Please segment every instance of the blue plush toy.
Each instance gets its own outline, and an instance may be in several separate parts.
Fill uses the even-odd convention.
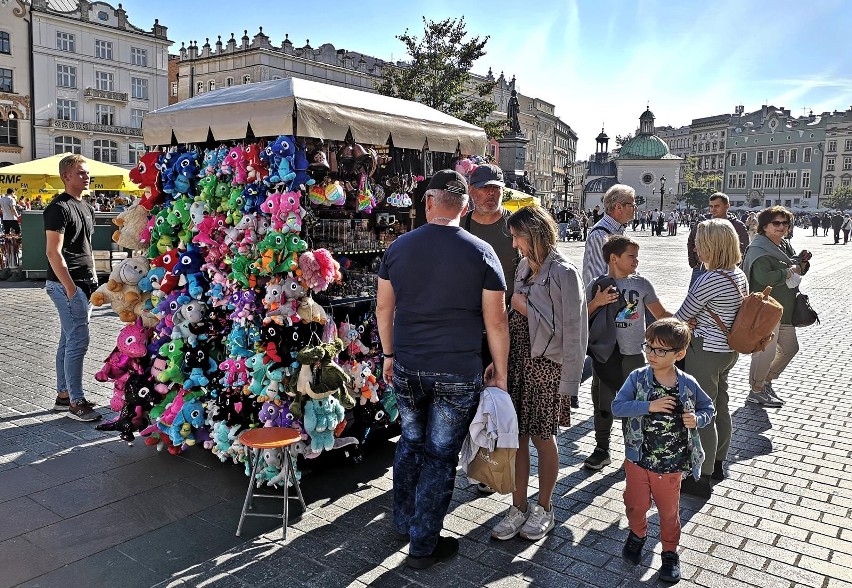
[[[295,171],[295,175],[288,187],[288,191],[300,191],[302,186],[308,187],[316,183],[307,172],[309,165],[306,148],[304,144],[300,144],[296,149],[293,162],[293,167]]]
[[[311,436],[311,449],[316,452],[324,450],[330,450],[334,448],[334,430],[342,422],[345,417],[343,408],[337,399],[332,396],[328,396],[320,399],[312,398],[305,404],[303,421],[306,432]]]
[[[187,378],[183,383],[183,387],[187,390],[203,387],[208,385],[210,381],[207,375],[215,372],[219,365],[213,359],[209,357],[208,352],[202,347],[188,349],[184,354],[184,359],[182,367],[182,371],[187,374]]]
[[[182,275],[186,277],[188,291],[191,297],[197,300],[200,300],[208,288],[208,282],[201,269],[205,261],[201,253],[198,245],[192,244],[187,244],[187,249],[179,254],[178,259],[173,268],[172,273],[177,276]]]
[[[292,165],[295,152],[295,137],[287,135],[281,135],[274,141],[267,146],[267,155],[271,162],[269,167],[270,173],[266,180],[269,185],[273,185],[280,182],[289,182],[294,179],[296,174],[292,170]]]
[[[249,357],[246,361],[246,366],[251,375],[251,382],[248,389],[251,394],[258,396],[264,392],[264,386],[267,378],[269,366],[266,357],[265,352],[261,352]]]

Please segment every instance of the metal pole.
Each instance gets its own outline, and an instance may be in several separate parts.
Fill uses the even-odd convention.
[[[664,203],[665,184],[666,180],[666,179],[664,175],[660,179],[661,186],[660,189],[661,198],[660,211],[662,214]]]

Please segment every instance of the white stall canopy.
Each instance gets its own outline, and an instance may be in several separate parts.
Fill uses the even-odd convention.
[[[288,78],[277,80],[239,85],[208,92],[146,114],[143,120],[144,142],[150,146],[171,144],[173,134],[178,143],[204,143],[210,134],[218,141],[244,139],[249,124],[255,137],[274,136],[282,134],[342,141],[349,130],[357,143],[384,145],[390,137],[395,148],[422,149],[426,143],[431,151],[453,153],[458,148],[462,154],[483,154],[487,138],[483,129],[419,103],[301,79]]]

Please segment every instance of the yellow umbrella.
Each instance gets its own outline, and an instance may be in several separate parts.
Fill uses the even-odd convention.
[[[69,154],[59,154],[53,156],[0,168],[0,191],[11,187],[24,193],[50,193],[46,191],[61,191],[63,187],[58,168],[59,161]],[[103,190],[136,191],[140,188],[129,179],[129,170],[116,166],[88,159],[87,164],[91,176],[90,190]]]

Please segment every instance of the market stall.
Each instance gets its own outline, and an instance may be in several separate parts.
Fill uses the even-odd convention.
[[[305,460],[342,447],[359,460],[362,446],[397,421],[395,396],[379,377],[380,347],[374,313],[377,268],[384,250],[396,237],[412,228],[414,197],[432,170],[452,166],[460,154],[483,153],[486,134],[480,129],[417,103],[296,79],[285,79],[220,89],[148,114],[143,121],[144,141],[155,150],[145,155],[129,177],[146,191],[140,202],[124,212],[116,242],[138,252],[115,270],[110,280],[92,298],[96,304],[110,303],[128,325],[120,334],[117,347],[96,378],[114,382],[113,408],[120,416],[98,428],[119,431],[128,442],[140,432],[149,444],[176,454],[201,444],[225,462],[245,463],[245,452],[238,442],[239,433],[251,427],[280,426],[298,428],[303,440],[292,451]],[[257,484],[281,485],[281,452],[269,451]]]

